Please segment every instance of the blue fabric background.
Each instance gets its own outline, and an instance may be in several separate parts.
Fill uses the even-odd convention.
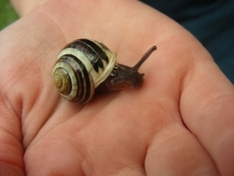
[[[178,0],[174,1],[170,0],[142,0],[142,2],[146,3],[177,21],[179,23],[192,33],[207,49],[212,55],[215,61],[228,78],[234,83],[234,0],[205,0],[201,1],[197,0]]]

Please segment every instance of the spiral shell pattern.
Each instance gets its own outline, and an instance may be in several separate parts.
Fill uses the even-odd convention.
[[[68,100],[76,103],[83,104],[89,101],[93,96],[96,87],[101,83],[109,76],[113,69],[115,65],[116,54],[112,53],[106,46],[99,42],[86,39],[78,39],[68,44],[59,54],[56,62],[53,69],[52,75],[53,79],[53,83],[62,96]]]

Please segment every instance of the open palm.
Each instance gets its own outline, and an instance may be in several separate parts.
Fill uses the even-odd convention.
[[[53,0],[42,5],[0,33],[1,56],[0,61],[2,66],[0,72],[0,103],[0,143],[0,175],[38,175],[42,176],[53,175],[107,175],[146,176],[163,175],[223,175],[228,176],[234,174],[234,108],[234,95],[233,86],[225,77],[214,63],[210,55],[194,37],[176,23],[162,14],[137,1],[104,1],[98,2],[62,1],[58,3]],[[143,86],[136,90],[125,89],[121,91],[107,94],[96,94],[90,102],[84,105],[73,104],[61,98],[52,83],[51,72],[58,53],[66,43],[78,38],[88,38],[97,40],[107,45],[112,51],[117,52],[117,62],[131,66],[135,64],[146,50],[156,44],[158,48],[143,65],[138,72],[145,73]]]

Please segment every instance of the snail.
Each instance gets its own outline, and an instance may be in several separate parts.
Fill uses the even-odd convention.
[[[135,66],[131,67],[116,63],[116,54],[112,52],[103,44],[97,41],[86,39],[77,39],[66,45],[59,54],[56,62],[53,68],[52,75],[53,82],[55,86],[61,95],[66,99],[75,103],[83,104],[87,102],[93,97],[96,87],[98,91],[108,92],[121,90],[124,86],[128,86],[132,88],[132,89],[137,88],[142,85],[144,73],[138,73],[138,70],[142,64],[150,55],[155,49],[156,51],[156,46],[151,47],[142,57],[136,64]]]

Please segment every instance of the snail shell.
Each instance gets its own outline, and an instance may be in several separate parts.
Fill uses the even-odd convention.
[[[65,46],[65,47],[59,54],[56,62],[54,66],[52,74],[53,78],[53,82],[55,86],[62,96],[68,100],[77,103],[85,103],[91,99],[94,93],[95,88],[109,76],[115,66],[116,54],[112,53],[107,47],[100,43],[96,41],[92,41],[87,39],[78,39]]]
[[[62,96],[66,99],[75,103],[83,104],[89,101],[93,97],[96,87],[100,91],[108,92],[113,91],[120,90],[126,85],[132,88],[138,88],[142,83],[144,74],[138,73],[138,69],[142,64],[156,48],[156,46],[151,47],[143,56],[137,64],[133,67],[131,67],[116,63],[116,54],[111,52],[105,45],[99,42],[87,39],[79,39],[75,40],[64,47],[58,56],[52,72],[53,82],[55,86]]]

